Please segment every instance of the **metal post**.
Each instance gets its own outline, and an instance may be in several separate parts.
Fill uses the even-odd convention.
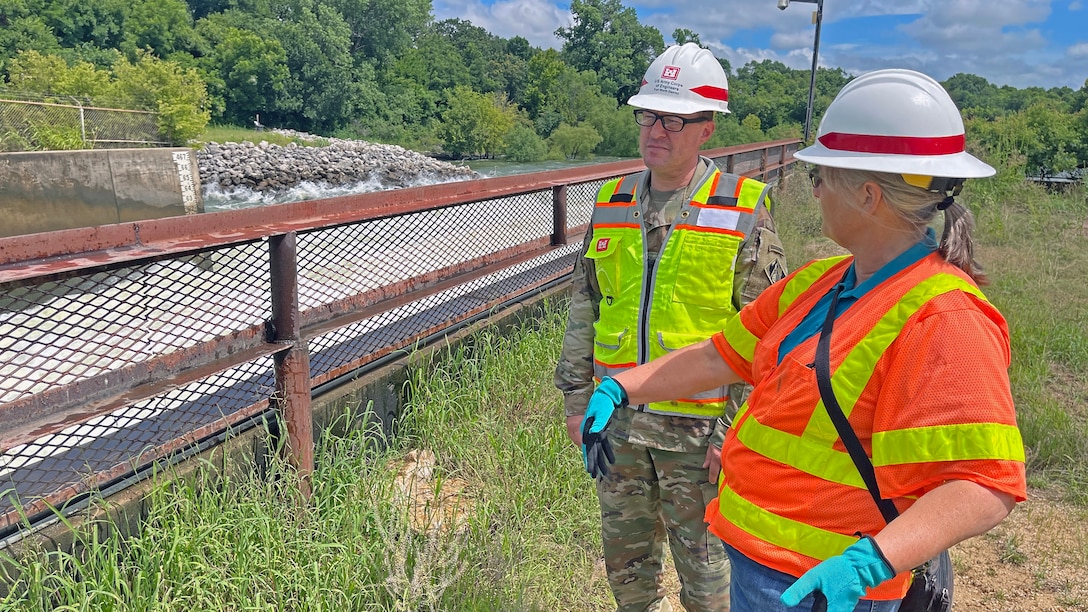
[[[551,243],[554,247],[567,244],[567,185],[561,185],[552,187],[553,199],[553,230]]]
[[[81,133],[81,141],[84,148],[86,148],[87,144],[86,130],[85,123],[85,116],[84,109],[81,102],[77,98],[71,97],[76,103],[79,110],[79,117]]]
[[[778,0],[777,7],[783,11],[787,8],[791,1],[796,2],[812,3],[817,5],[814,17],[815,31],[810,79],[809,94],[804,125],[804,132],[803,139],[805,144],[809,143],[814,102],[816,73],[817,74],[819,45],[822,19],[823,0]]]
[[[809,140],[814,103],[815,83],[818,64],[818,56],[822,16],[823,0],[817,0],[817,7],[815,21],[815,31],[813,52],[808,101],[804,131],[804,142],[809,145]]]
[[[269,236],[273,331],[271,341],[287,344],[287,348],[274,354],[274,363],[276,391],[271,401],[278,411],[287,430],[286,450],[290,464],[297,470],[300,494],[308,501],[312,490],[311,480],[314,467],[313,421],[308,349],[301,337],[299,320],[296,233]]]

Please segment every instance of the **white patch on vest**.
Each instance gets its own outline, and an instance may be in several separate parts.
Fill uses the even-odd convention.
[[[730,230],[736,230],[738,226],[740,217],[740,213],[734,210],[710,209],[708,208],[700,210],[696,225],[700,227],[709,227]]]

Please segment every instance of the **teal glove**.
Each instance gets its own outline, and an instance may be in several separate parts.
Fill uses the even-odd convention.
[[[841,555],[829,558],[804,574],[780,596],[781,602],[787,606],[796,606],[809,594],[817,590],[827,598],[827,612],[852,612],[867,589],[878,585],[896,575],[871,536],[865,536],[856,543],[848,547]]]
[[[581,425],[583,458],[586,471],[595,479],[608,474],[610,465],[615,461],[613,452],[606,430],[616,407],[627,406],[627,395],[622,386],[610,377],[604,377],[590,398],[588,408]]]
[[[582,422],[582,429],[585,434],[587,430],[587,422],[591,421],[587,433],[598,433],[606,428],[615,409],[627,405],[627,393],[620,384],[610,377],[606,376],[602,378],[600,383],[590,398],[587,410]]]

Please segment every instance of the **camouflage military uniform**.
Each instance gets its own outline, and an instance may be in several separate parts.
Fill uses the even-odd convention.
[[[597,483],[602,515],[602,535],[608,579],[620,611],[669,609],[660,578],[666,534],[681,583],[681,600],[688,610],[728,610],[728,567],[721,541],[707,531],[704,514],[707,503],[717,496],[716,484],[707,480],[707,468],[703,467],[709,444],[722,445],[729,422],[746,391],[743,384],[730,389],[731,400],[727,419],[705,419],[654,414],[629,409],[617,411],[610,422],[609,433],[617,458],[607,477]],[[584,414],[594,387],[592,360],[594,328],[601,296],[592,260],[582,257],[575,262],[570,312],[562,352],[555,374],[555,384],[563,394],[566,417]],[[759,206],[757,226],[742,243],[736,261],[733,305],[745,304],[765,288],[786,275],[785,257],[766,206]],[[656,261],[672,221],[711,161],[702,157],[688,188],[671,193],[650,192],[646,173],[640,179],[638,192],[649,257]]]

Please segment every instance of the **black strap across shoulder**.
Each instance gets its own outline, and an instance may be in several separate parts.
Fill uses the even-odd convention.
[[[897,517],[899,513],[893,502],[881,497],[875,474],[874,467],[836,399],[830,378],[830,365],[829,360],[830,342],[839,296],[842,289],[842,281],[834,287],[831,303],[820,334],[815,355],[815,369],[819,391],[825,407],[838,433],[886,522],[889,523]]]

